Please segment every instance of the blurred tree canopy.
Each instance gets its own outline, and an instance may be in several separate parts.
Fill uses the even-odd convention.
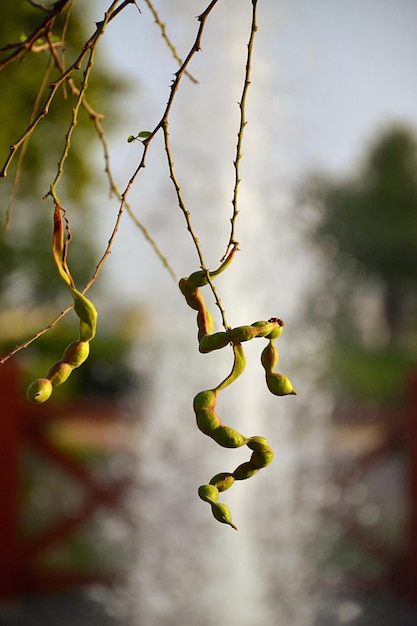
[[[56,171],[58,160],[63,149],[65,139],[63,131],[68,125],[75,99],[65,82],[57,94],[46,117],[24,146],[21,166],[24,172],[15,188],[15,208],[9,204],[16,178],[20,177],[17,158],[12,162],[6,181],[2,181],[0,244],[0,296],[2,303],[12,306],[30,302],[35,305],[46,301],[53,305],[62,293],[61,284],[51,257],[52,213],[50,203],[42,200]],[[30,51],[16,61],[5,63],[17,44],[28,37],[47,16],[46,6],[26,0],[2,3],[0,26],[0,65],[4,63],[0,72],[0,115],[3,122],[0,128],[0,157],[3,163],[11,146],[23,133],[35,112],[39,111],[49,92],[49,85],[60,73],[58,67],[53,64],[45,40],[40,39]],[[94,200],[89,195],[99,167],[104,168],[101,159],[95,158],[97,148],[96,133],[87,112],[81,111],[65,167],[68,175],[61,183],[61,194],[71,207],[71,215],[77,215],[77,236],[69,251],[71,267],[76,281],[82,284],[90,277],[97,261],[89,208]],[[65,67],[71,64],[94,28],[94,23],[87,24],[79,4],[68,3],[64,11],[57,14],[53,23],[52,32],[58,55]],[[97,63],[89,85],[88,97],[91,107],[104,114],[116,106],[116,97],[126,85],[102,63]],[[10,225],[5,229],[8,210],[12,212]],[[43,91],[37,91],[44,76]],[[39,199],[34,207],[34,197]],[[79,71],[79,82],[83,74]]]
[[[368,149],[362,164],[352,178],[337,181],[323,175],[312,178],[303,190],[308,204],[316,209],[313,238],[327,261],[327,280],[321,293],[314,295],[312,307],[329,320],[333,330],[330,367],[341,396],[354,401],[397,402],[401,395],[407,370],[416,359],[417,316],[417,140],[412,129],[396,125],[378,137]]]

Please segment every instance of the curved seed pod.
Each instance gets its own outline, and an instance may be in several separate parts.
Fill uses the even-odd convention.
[[[73,368],[70,364],[63,361],[58,361],[52,365],[47,374],[46,378],[49,379],[53,387],[61,384],[65,382],[68,378],[72,372]]]
[[[216,502],[211,504],[211,506],[213,515],[217,521],[230,525],[233,529],[238,530],[237,526],[236,526],[232,520],[231,512],[227,506],[222,503]]]
[[[193,407],[195,412],[197,412],[212,409],[215,407],[217,395],[216,391],[210,390],[206,390],[198,393],[195,397],[193,403]]]
[[[267,321],[272,322],[276,322],[277,326],[275,328],[271,333],[266,336],[266,338],[271,339],[275,339],[279,337],[282,334],[285,323],[282,319],[278,318],[271,318]]]
[[[217,270],[211,271],[200,270],[187,277],[181,278],[179,282],[179,289],[184,296],[188,305],[197,312],[198,339],[199,343],[203,337],[212,334],[214,329],[213,320],[211,315],[205,306],[204,298],[200,292],[199,288],[208,284],[208,277],[212,278],[224,271],[230,264],[238,247],[236,242],[226,258],[221,264]],[[210,347],[206,350],[200,350],[204,352],[219,348]]]
[[[230,330],[230,340],[234,343],[240,343],[248,341],[258,336],[257,331],[254,327],[249,325],[247,326],[241,326]]]
[[[227,332],[223,332],[203,334],[199,339],[199,352],[206,353],[225,347],[228,343],[236,344],[248,341],[254,338],[275,336],[279,336],[282,332],[282,327],[277,323],[282,321],[277,318],[272,318],[267,321],[261,320],[249,325],[237,327]],[[197,317],[199,329],[202,325],[201,322],[202,316],[200,312]]]
[[[278,323],[278,318],[272,318],[267,321],[263,320],[257,321],[250,325],[237,327],[230,331],[230,338],[233,343],[239,343],[248,341],[254,338],[264,337],[268,337],[272,334],[276,334],[277,337],[282,332],[282,328]]]
[[[273,340],[270,340],[268,344],[262,352],[261,357],[261,363],[264,369],[269,372],[273,370],[277,364],[279,359],[279,355],[278,351],[273,343]]]
[[[231,473],[225,472],[217,474],[211,479],[209,485],[204,485],[199,488],[199,497],[211,504],[213,516],[219,521],[230,525],[237,530],[232,520],[230,511],[226,505],[218,502],[219,492],[225,491],[231,487],[236,480],[245,480],[253,476],[273,461],[274,454],[266,438],[259,436],[255,436],[245,440],[245,444],[253,450],[250,461],[241,464]],[[217,428],[220,432],[221,427]]]
[[[52,393],[53,388],[51,381],[47,378],[41,378],[32,382],[29,386],[27,390],[27,399],[33,403],[40,404],[48,400]]]
[[[211,336],[214,330],[214,324],[212,316],[208,310],[205,308],[203,312],[199,311],[197,315],[198,338],[199,343],[204,336]]]
[[[189,288],[190,290],[202,287],[208,284],[207,272],[203,270],[198,270],[186,278],[181,279],[179,283],[182,283],[183,287],[180,286],[181,292],[185,295],[183,288],[185,289]],[[218,275],[224,271],[230,264],[233,259],[235,253],[238,249],[238,244],[236,243],[231,251],[227,256],[225,260],[221,264],[217,270],[211,271],[208,272],[209,277],[212,278]]]
[[[219,425],[213,430],[209,432],[205,433],[209,436],[221,446],[227,448],[237,448],[242,446],[247,443],[247,438],[242,435],[237,431],[229,426]]]
[[[253,476],[258,473],[260,468],[256,468],[252,465],[250,461],[242,464],[237,467],[233,473],[234,479],[238,481],[247,479]]]
[[[254,451],[251,456],[250,463],[252,466],[258,469],[264,468],[272,462],[274,458],[274,454],[271,448],[267,451]]]
[[[208,284],[208,280],[206,272],[202,270],[197,270],[199,271],[194,272],[187,277],[181,280],[185,281],[187,288],[191,289],[196,290]],[[208,275],[211,275],[210,271]]]
[[[55,205],[53,223],[53,231],[52,252],[56,267],[62,279],[70,289],[74,287],[74,282],[70,273],[66,260],[69,238],[65,238],[63,215],[66,213],[64,208],[60,206],[57,202]]]
[[[298,395],[293,386],[290,380],[285,375],[277,373],[266,373],[266,380],[267,386],[270,392],[274,395],[280,396],[293,395]]]
[[[233,473],[225,472],[217,474],[210,480],[210,485],[201,485],[198,491],[199,497],[210,504],[215,519],[237,530],[227,506],[218,501],[219,493],[228,490],[236,480],[244,480],[254,475],[273,461],[274,454],[266,438],[259,436],[247,438],[236,430],[223,424],[215,411],[218,393],[237,379],[245,368],[246,358],[241,344],[254,338],[265,337],[270,341],[262,353],[261,362],[265,371],[268,388],[276,395],[296,394],[289,379],[281,374],[272,372],[278,361],[278,352],[272,342],[283,332],[284,322],[279,318],[273,317],[266,321],[261,320],[247,326],[241,326],[221,332],[213,333],[214,326],[212,317],[205,306],[204,299],[199,289],[209,283],[209,279],[223,271],[231,261],[237,248],[236,243],[232,251],[216,271],[212,272],[200,270],[179,281],[179,287],[189,306],[197,312],[199,351],[205,353],[220,349],[232,343],[234,360],[230,374],[213,389],[200,392],[195,396],[193,404],[198,428],[222,447],[237,448],[246,445],[253,451],[250,460],[239,465]]]
[[[270,446],[268,441],[265,437],[259,436],[253,436],[248,439],[247,446],[252,450],[256,451],[260,451],[262,452],[266,450],[270,450]]]
[[[87,359],[90,350],[90,346],[88,342],[79,340],[76,340],[68,345],[63,354],[62,360],[71,365],[73,369],[77,368]]]
[[[218,501],[219,490],[213,485],[209,484],[206,484],[199,487],[198,492],[199,497],[203,500],[210,503]]]
[[[271,463],[274,457],[274,453],[267,440],[262,437],[250,437],[247,442],[248,447],[254,450],[251,456],[250,461],[239,465],[233,473],[234,480],[244,480],[251,477],[261,469],[265,467]]]
[[[215,389],[216,393],[223,389],[232,383],[241,375],[244,370],[246,366],[246,359],[244,351],[241,344],[234,344],[233,347],[234,358],[234,362],[230,373]]]
[[[79,335],[81,340],[87,342],[92,340],[96,334],[97,312],[92,302],[77,290],[75,288],[71,288],[71,290],[74,302],[74,309],[80,319]]]
[[[202,311],[205,307],[204,302],[204,298],[198,288],[190,286],[187,278],[182,278],[179,282],[179,287],[186,300],[187,304],[193,309],[198,311]]]
[[[202,336],[199,342],[199,351],[202,353],[208,353],[212,351],[220,349],[226,346],[230,343],[230,338],[227,332],[218,332],[211,334],[206,334]]]
[[[282,333],[284,322],[278,318],[273,317],[266,321],[265,320],[261,320],[254,322],[251,326],[257,329],[257,337],[265,337],[270,338],[270,335],[275,334],[278,336]]]
[[[181,292],[185,297],[185,298],[190,297],[197,292],[197,288],[192,286],[188,283],[188,277],[184,277],[179,280],[178,285],[179,288]]]
[[[216,430],[221,424],[220,420],[215,411],[208,409],[204,410],[196,411],[196,419],[198,428],[205,434],[213,438],[213,434]]]
[[[78,340],[69,344],[64,351],[62,359],[51,366],[45,378],[36,380],[30,384],[27,390],[27,399],[35,403],[42,403],[49,399],[52,393],[53,387],[60,385],[67,380],[73,370],[81,365],[88,358],[90,346],[89,342]]]
[[[223,447],[232,448],[240,447],[246,443],[247,439],[242,435],[232,428],[223,425],[215,410],[218,392],[225,387],[233,382],[242,372],[246,363],[244,352],[240,344],[233,345],[234,357],[234,362],[230,374],[213,390],[206,390],[198,393],[194,398],[193,405],[196,416],[197,425],[199,429]]]
[[[219,493],[225,491],[231,487],[235,481],[233,474],[224,472],[225,473],[221,473],[214,475],[210,481],[210,485],[214,485],[218,489]]]
[[[198,490],[198,494],[201,499],[207,502],[211,505],[212,513],[216,520],[229,525],[236,530],[238,530],[232,520],[231,514],[229,508],[224,504],[217,502],[218,498],[219,492],[217,488],[210,484],[200,486]]]
[[[261,362],[265,371],[267,387],[271,393],[278,396],[293,395],[297,395],[290,380],[285,375],[278,373],[272,371],[278,361],[278,352],[273,343],[273,340],[269,340],[269,343],[263,351],[261,357]]]
[[[258,337],[262,336],[262,328],[254,325],[248,325],[244,326],[240,326],[235,328],[230,331],[230,338],[233,343],[240,343],[245,342]],[[267,332],[270,332],[269,327]]]
[[[93,304],[82,294],[75,288],[73,279],[70,272],[66,261],[68,244],[71,238],[68,221],[66,217],[66,210],[58,203],[56,203],[54,213],[54,224],[52,248],[52,252],[56,267],[62,279],[70,289],[74,302],[74,307],[77,314],[80,319],[80,340],[89,341],[94,337],[96,330],[97,312]],[[65,237],[63,217],[65,219],[68,236]]]
[[[31,401],[37,403],[45,402],[50,396],[54,387],[66,381],[74,368],[78,367],[87,359],[89,352],[89,342],[95,337],[97,321],[97,312],[91,301],[75,288],[74,282],[67,264],[67,250],[71,235],[65,209],[56,201],[54,213],[54,225],[52,247],[52,254],[60,276],[70,290],[74,301],[74,309],[79,318],[79,340],[71,343],[65,350],[62,359],[51,366],[46,378],[37,380],[30,384],[27,391],[27,398]],[[65,236],[64,217],[66,225],[67,236]]]

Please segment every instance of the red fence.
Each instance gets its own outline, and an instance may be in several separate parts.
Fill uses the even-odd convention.
[[[366,408],[358,407],[358,415],[352,418],[351,415],[337,421],[346,425],[345,429],[336,426],[335,431],[341,430],[342,452],[336,448],[333,454],[333,482],[342,492],[355,484],[365,484],[369,476],[377,474],[394,458],[401,458],[405,477],[400,489],[405,505],[405,521],[398,530],[395,542],[388,540],[377,524],[361,523],[352,511],[338,503],[325,508],[325,516],[337,522],[343,535],[355,549],[372,560],[382,573],[371,578],[345,572],[342,584],[345,590],[351,588],[360,591],[370,591],[387,590],[405,598],[412,604],[417,604],[417,371],[409,380],[407,403],[402,411],[383,413],[379,412],[371,418]],[[388,483],[381,481],[380,490],[390,492],[389,477],[385,476]],[[365,433],[365,445],[360,446],[360,432]],[[369,431],[374,432],[374,437],[369,436]]]
[[[121,571],[109,572],[64,568],[54,569],[42,566],[42,557],[52,547],[61,545],[91,519],[98,510],[104,508],[134,524],[125,503],[125,497],[132,482],[132,472],[106,481],[101,480],[81,461],[48,436],[51,424],[75,415],[79,421],[96,425],[98,435],[107,423],[120,424],[118,409],[111,402],[74,405],[55,405],[51,402],[39,407],[31,405],[26,401],[20,386],[18,366],[12,360],[0,367],[1,418],[0,423],[0,499],[2,510],[0,518],[0,600],[28,592],[49,590],[94,582],[114,583],[120,580]],[[348,515],[340,516],[337,507],[326,511],[326,515],[336,516],[345,533],[354,544],[377,561],[384,564],[386,579],[375,580],[377,585],[388,587],[413,602],[417,602],[417,373],[410,381],[408,405],[405,410],[382,420],[382,436],[377,444],[368,448],[366,452],[353,454],[346,464],[339,465],[338,484],[352,484],[350,470],[361,479],[373,468],[400,450],[405,460],[407,481],[406,490],[407,519],[404,534],[402,551],[392,550],[373,527],[360,524],[357,519]],[[34,534],[29,536],[22,531],[22,452],[27,446],[36,452],[52,467],[57,467],[83,488],[84,498],[70,516],[62,515]],[[354,583],[361,589],[361,581],[356,579]]]
[[[0,518],[0,598],[8,598],[28,592],[54,589],[94,582],[114,583],[119,580],[121,573],[116,571],[107,572],[66,568],[55,569],[42,566],[42,556],[52,547],[63,544],[99,510],[104,507],[114,514],[132,522],[125,503],[127,492],[132,483],[132,472],[128,471],[125,475],[111,479],[98,478],[83,462],[47,435],[52,421],[65,420],[74,415],[96,425],[98,433],[105,424],[121,422],[117,407],[110,402],[100,403],[56,405],[50,403],[40,406],[31,405],[26,400],[20,387],[20,377],[18,365],[11,360],[0,368],[0,387],[1,407],[0,430],[0,499],[2,511]],[[62,515],[34,534],[28,535],[22,531],[22,452],[29,447],[52,467],[57,467],[80,486],[84,493],[82,501],[70,515]]]

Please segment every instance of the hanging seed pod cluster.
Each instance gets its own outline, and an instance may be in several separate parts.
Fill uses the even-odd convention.
[[[188,305],[197,312],[199,352],[206,353],[231,345],[234,357],[231,373],[214,388],[201,391],[194,397],[193,406],[198,427],[203,433],[211,438],[219,445],[226,448],[239,448],[246,445],[252,452],[249,461],[241,464],[231,473],[226,472],[215,474],[208,483],[199,487],[198,492],[200,498],[208,503],[216,520],[229,525],[237,530],[228,507],[219,501],[219,493],[229,489],[236,480],[244,480],[251,477],[272,462],[274,454],[267,439],[261,436],[247,437],[222,422],[216,411],[216,405],[219,392],[235,381],[245,371],[246,359],[242,343],[257,338],[265,338],[268,342],[261,355],[261,364],[265,372],[267,387],[272,394],[279,396],[297,395],[289,378],[282,374],[274,371],[278,361],[278,351],[274,342],[282,333],[285,323],[279,318],[258,321],[250,325],[231,328],[223,332],[213,333],[213,319],[206,307],[200,288],[208,284],[210,280],[225,270],[231,262],[237,248],[237,243],[225,260],[215,272],[198,271],[180,280],[179,287],[184,296]]]
[[[68,378],[73,370],[78,367],[87,359],[90,349],[90,341],[95,337],[97,320],[97,312],[91,301],[75,288],[74,282],[66,262],[67,250],[71,235],[65,236],[64,227],[65,210],[57,203],[54,210],[53,257],[60,276],[70,290],[74,303],[74,309],[79,318],[79,338],[68,345],[63,354],[62,358],[50,367],[45,377],[37,379],[30,384],[27,390],[27,399],[36,404],[40,404],[48,400],[52,393],[54,387],[64,383]]]

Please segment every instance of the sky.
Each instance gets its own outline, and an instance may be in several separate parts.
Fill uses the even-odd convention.
[[[259,2],[255,65],[261,80],[267,83],[270,98],[264,104],[267,117],[274,111],[277,125],[284,116],[289,129],[285,136],[285,149],[292,143],[290,169],[303,170],[322,161],[324,167],[345,168],[356,158],[362,144],[379,125],[406,117],[416,124],[417,116],[415,105],[417,78],[414,67],[417,46],[414,29],[417,13],[417,4],[412,0],[402,0],[394,3],[388,0],[319,0],[313,3],[308,0],[265,0]],[[142,60],[153,60],[156,66],[164,65],[157,30],[146,14],[146,7],[142,7],[143,15],[128,22],[122,20],[110,28],[109,35],[118,41],[111,54],[119,65],[140,82],[156,91],[155,99],[159,96],[163,105],[168,85],[161,79],[164,69],[152,66],[151,77],[140,66]],[[180,10],[170,10],[169,2],[158,3],[162,19],[168,23],[168,30],[182,55],[187,51],[197,24],[194,17],[205,4],[184,2],[174,3]],[[230,2],[229,29],[219,54],[223,54],[233,33],[237,2]],[[146,32],[139,31],[142,18],[146,24]],[[208,27],[207,38],[214,35]],[[141,36],[135,36],[137,28]]]
[[[277,3],[283,7],[280,23],[280,32],[273,45],[277,68],[275,91],[287,91],[293,105],[291,129],[298,140],[292,166],[302,170],[318,165],[333,171],[348,169],[360,154],[364,144],[378,128],[392,121],[408,119],[415,125],[416,121],[415,97],[417,89],[417,79],[414,69],[414,61],[417,47],[413,29],[417,14],[416,3],[408,0],[394,3],[386,0],[346,1],[327,1],[312,2],[305,1]]]

